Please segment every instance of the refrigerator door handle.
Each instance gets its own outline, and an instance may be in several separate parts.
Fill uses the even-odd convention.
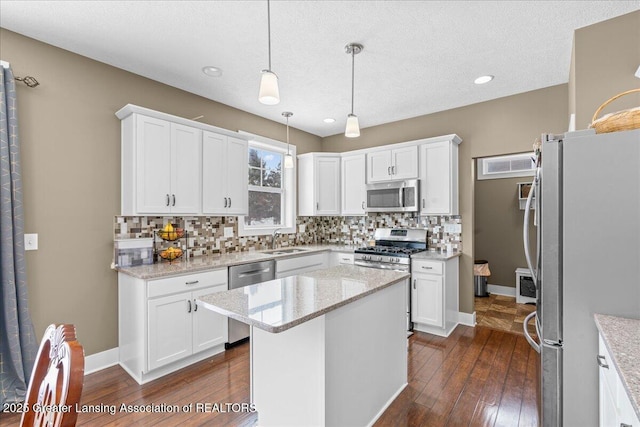
[[[524,249],[527,265],[531,273],[534,283],[537,283],[537,271],[533,267],[531,259],[530,249],[529,230],[529,225],[530,209],[532,201],[535,191],[538,180],[537,174],[532,184],[528,195],[525,207],[523,226],[523,235]]]
[[[537,315],[536,311],[533,311],[533,312],[526,316],[523,322],[523,331],[526,339],[533,349],[538,353],[540,353],[540,346],[531,336],[528,331],[528,324],[531,319]],[[537,325],[537,320],[536,322],[536,330],[539,337],[539,333]]]

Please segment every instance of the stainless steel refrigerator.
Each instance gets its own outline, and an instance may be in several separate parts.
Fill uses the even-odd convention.
[[[595,135],[593,129],[558,135],[543,135],[539,165],[528,203],[534,203],[537,228],[535,250],[528,250],[528,223],[524,224],[525,253],[536,284],[538,308],[526,319],[524,327],[527,338],[540,354],[541,363],[538,401],[542,426],[594,426],[598,424],[598,335],[593,316],[598,313],[638,319],[640,315],[640,130]],[[527,332],[527,323],[534,321],[538,331],[538,339],[532,339]],[[525,221],[530,221],[527,217],[530,210],[525,209]]]

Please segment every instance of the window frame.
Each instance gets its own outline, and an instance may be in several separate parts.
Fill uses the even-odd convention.
[[[296,146],[292,144],[289,145],[289,149],[294,161],[294,167],[291,169],[284,168],[284,156],[287,152],[287,143],[243,131],[238,133],[248,136],[248,146],[280,153],[283,155],[283,164],[281,171],[283,201],[282,206],[282,212],[283,220],[281,225],[275,226],[259,226],[255,227],[245,225],[245,215],[238,217],[238,232],[239,236],[252,236],[271,235],[277,230],[281,233],[285,234],[296,233],[296,228],[297,202],[296,197],[297,193],[296,184],[297,159],[296,154]],[[269,192],[269,187],[257,187],[262,191]],[[248,191],[254,191],[255,186],[248,185]],[[246,178],[248,182],[248,172]]]
[[[487,164],[492,161],[498,161],[502,160],[509,161],[527,158],[535,158],[535,152],[524,152],[514,154],[482,157],[477,159],[477,180],[481,180],[498,179],[520,177],[535,176],[535,161],[533,161],[531,169],[520,170],[516,171],[511,170],[504,172],[487,172]]]

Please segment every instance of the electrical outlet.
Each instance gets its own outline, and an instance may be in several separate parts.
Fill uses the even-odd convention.
[[[25,251],[36,250],[38,249],[38,234],[24,234],[24,243]]]
[[[300,224],[298,227],[299,234],[300,233],[304,233],[306,230],[306,224]]]
[[[234,234],[233,231],[234,230],[233,227],[224,227],[224,237],[228,238],[233,237]]]

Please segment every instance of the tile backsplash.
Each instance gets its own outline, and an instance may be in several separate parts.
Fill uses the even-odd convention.
[[[423,228],[428,231],[428,246],[430,250],[440,251],[446,249],[449,244],[452,251],[462,251],[461,230],[461,216],[438,216],[420,217],[409,214],[371,214],[366,216],[348,217],[335,216],[329,217],[298,217],[296,223],[297,233],[278,235],[276,246],[289,246],[326,243],[363,246],[373,239],[375,228],[386,227]],[[169,222],[185,230],[188,234],[188,247],[190,257],[241,251],[269,249],[272,243],[272,235],[254,236],[238,236],[238,217],[196,217],[116,216],[114,223],[114,238],[134,238],[153,237],[154,230],[160,229]],[[225,227],[228,231],[225,238]]]

